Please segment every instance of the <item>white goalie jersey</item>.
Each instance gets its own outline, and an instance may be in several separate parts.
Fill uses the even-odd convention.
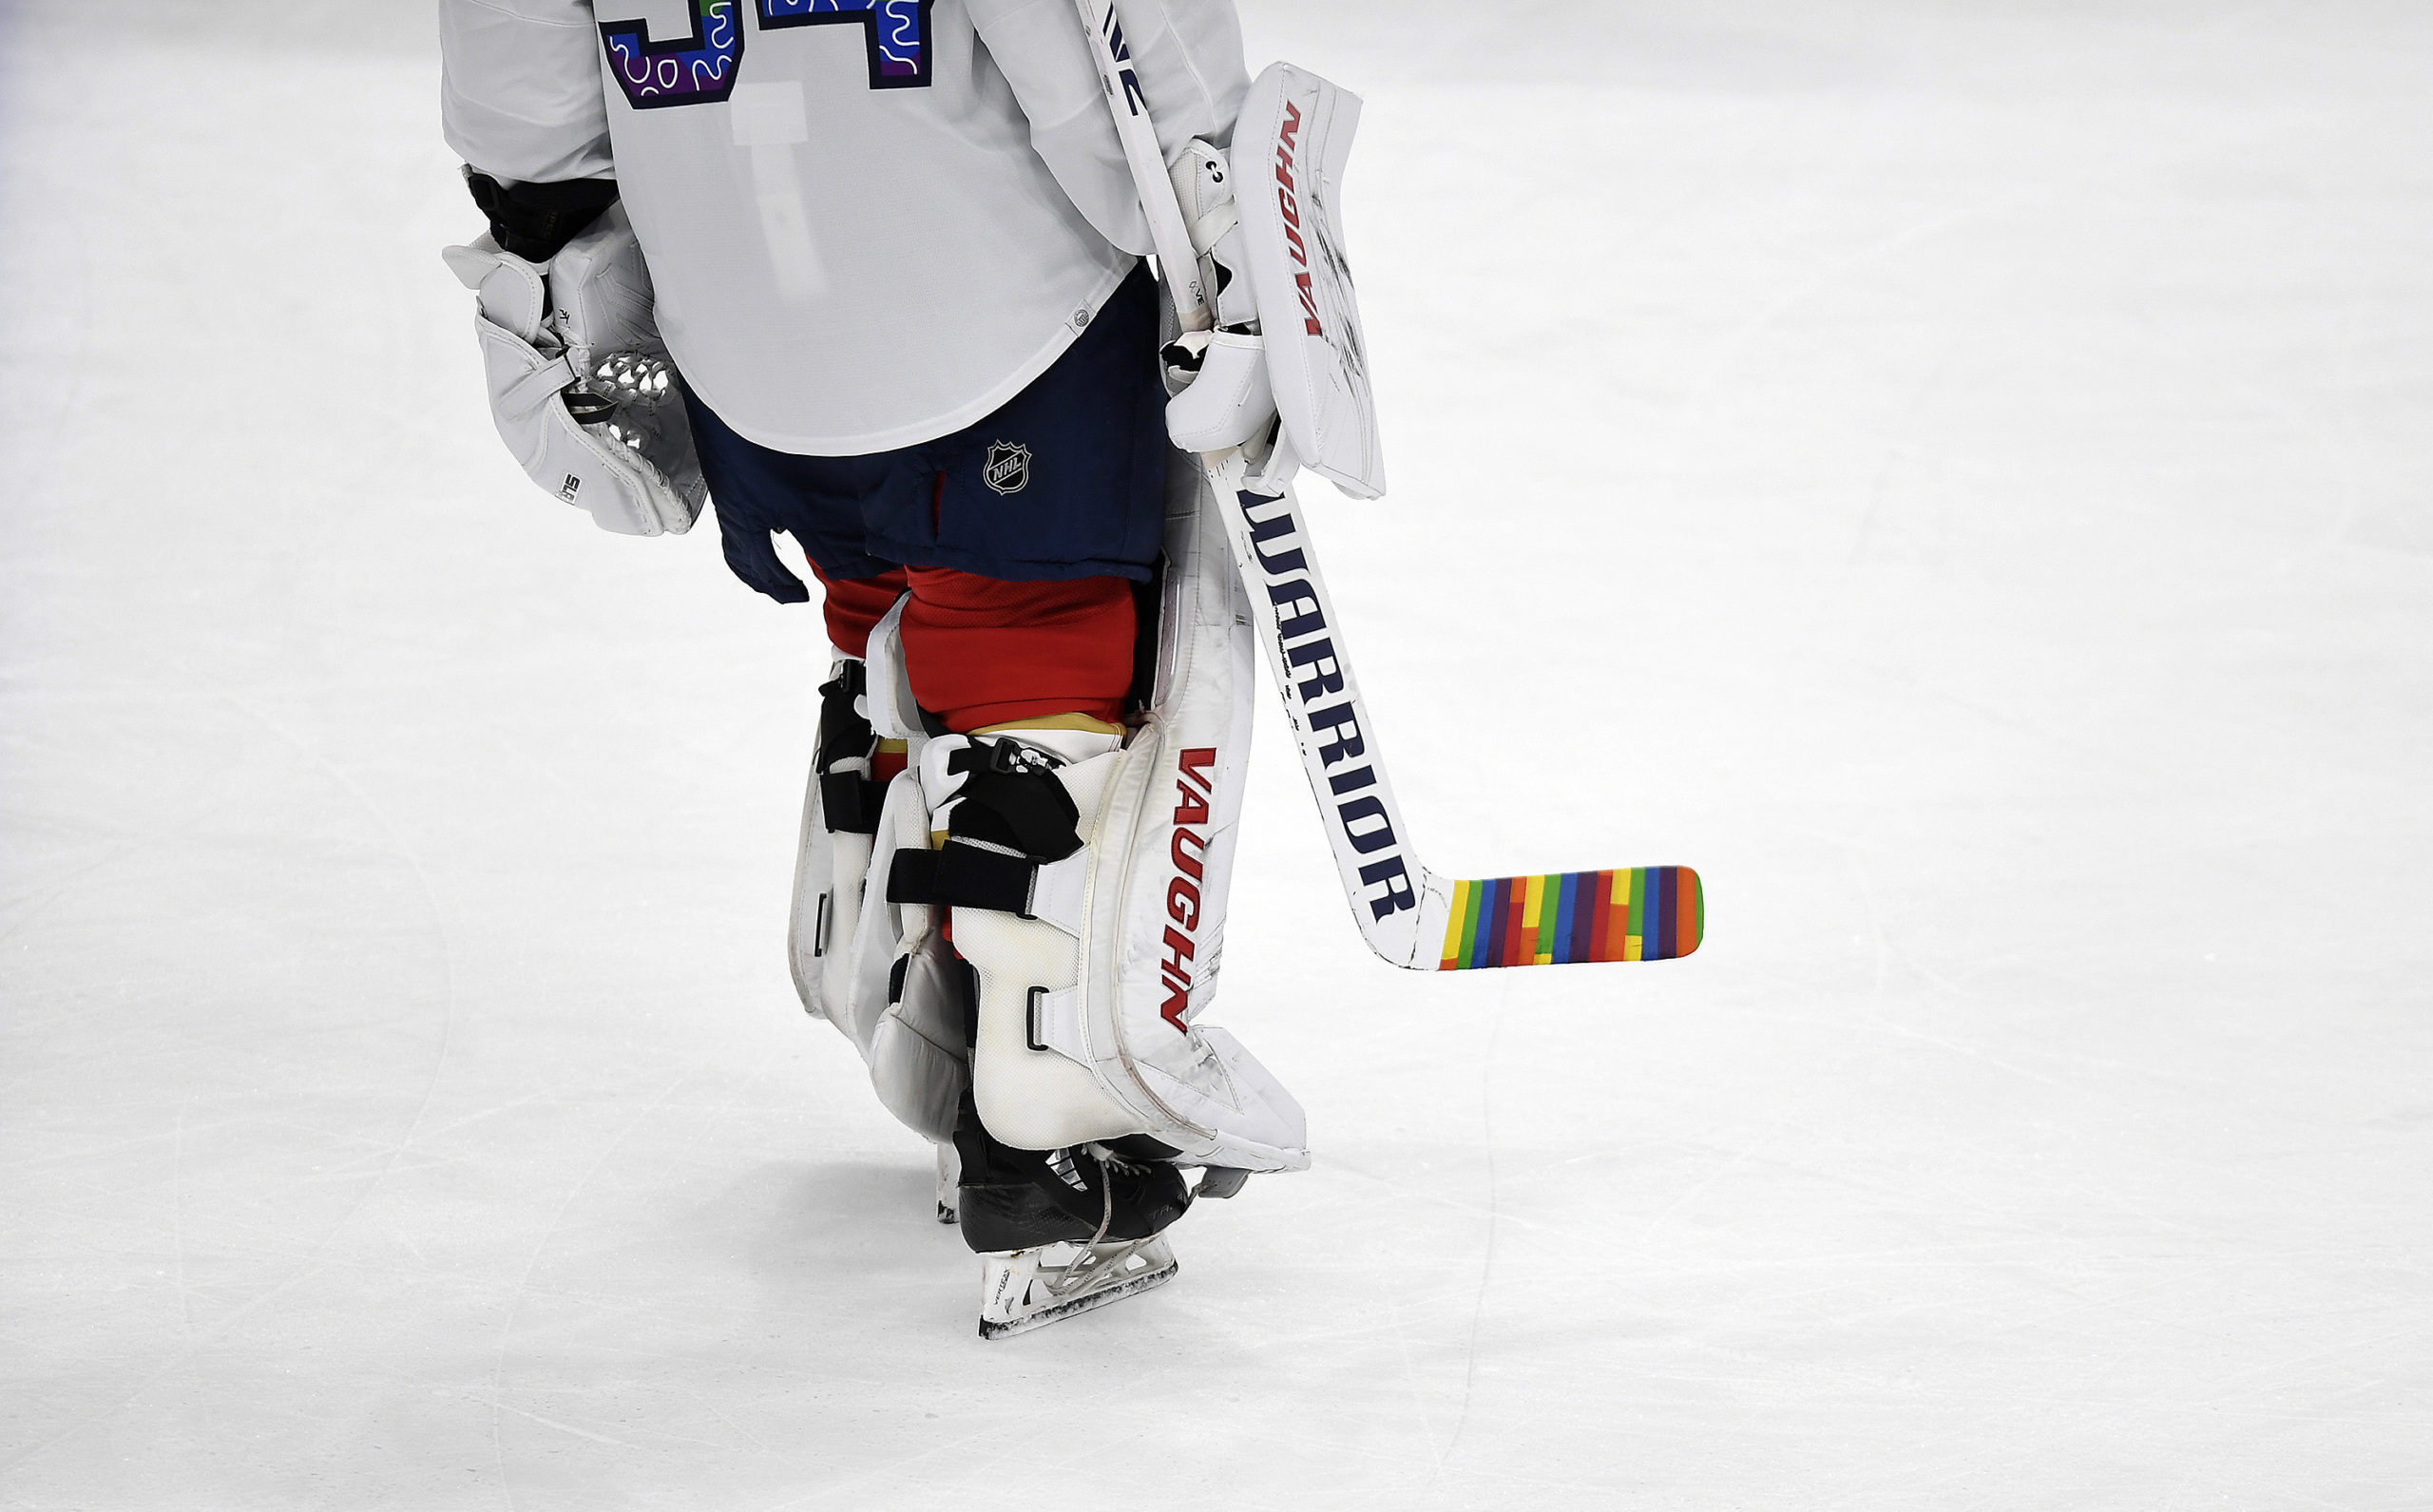
[[[694,392],[740,434],[768,447],[808,454],[853,455],[910,445],[968,426],[1010,399],[1066,350],[1150,242],[1087,48],[1063,0],[440,0],[446,139],[471,166],[508,182],[614,177],[650,269],[661,335]],[[1248,85],[1233,0],[1121,0],[1125,28],[1170,157],[1194,138],[1225,141]]]

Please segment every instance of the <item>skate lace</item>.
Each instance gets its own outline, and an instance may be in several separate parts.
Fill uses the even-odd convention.
[[[1053,1296],[1063,1298],[1082,1289],[1106,1268],[1122,1265],[1148,1241],[1144,1239],[1132,1241],[1114,1253],[1102,1254],[1098,1249],[1111,1227],[1113,1213],[1112,1181],[1106,1159],[1093,1156],[1099,1162],[1102,1196],[1102,1216],[1097,1231],[1072,1260],[1050,1275],[1042,1275],[1047,1291]]]
[[[1101,1223],[1089,1243],[1093,1251],[1103,1239],[1111,1226],[1113,1211],[1112,1173],[1109,1168],[1109,1163],[1102,1158],[1096,1158],[1099,1165],[1102,1197],[1102,1215]]]

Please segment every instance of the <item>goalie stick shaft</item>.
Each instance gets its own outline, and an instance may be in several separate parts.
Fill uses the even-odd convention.
[[[1277,688],[1357,926],[1370,950],[1393,966],[1420,970],[1660,959],[1688,955],[1703,938],[1703,895],[1695,871],[1663,867],[1474,880],[1447,879],[1429,871],[1413,852],[1344,642],[1343,633],[1293,493],[1289,437],[1278,431],[1273,453],[1258,473],[1239,448],[1198,457],[1250,603],[1250,616]],[[1075,0],[1167,282],[1184,329],[1203,329],[1209,319],[1194,250],[1112,0]]]
[[[1136,185],[1163,277],[1168,285],[1182,331],[1203,331],[1214,325],[1214,311],[1200,285],[1199,269],[1179,201],[1167,176],[1163,157],[1112,0],[1075,0],[1116,124],[1118,138]],[[1150,185],[1163,186],[1163,194],[1151,193]]]

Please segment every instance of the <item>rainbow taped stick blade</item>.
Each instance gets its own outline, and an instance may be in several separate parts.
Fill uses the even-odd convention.
[[[1451,970],[1594,962],[1638,962],[1683,957],[1695,952],[1703,939],[1703,888],[1696,871],[1685,867],[1653,867],[1454,882],[1439,969]]]

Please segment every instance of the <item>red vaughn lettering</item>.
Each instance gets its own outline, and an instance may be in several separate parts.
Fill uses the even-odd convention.
[[[1277,183],[1279,208],[1290,251],[1300,270],[1293,276],[1304,315],[1306,335],[1322,337],[1324,331],[1315,301],[1306,245],[1302,237],[1294,172],[1297,137],[1303,119],[1297,105],[1288,99],[1276,146],[1274,176]]]
[[[1166,894],[1169,924],[1164,929],[1161,978],[1167,993],[1160,1015],[1179,1032],[1188,1033],[1187,1014],[1202,901],[1199,888],[1205,880],[1205,862],[1214,792],[1210,772],[1217,756],[1214,748],[1190,748],[1178,753],[1178,804],[1174,815],[1170,855],[1175,871]]]

